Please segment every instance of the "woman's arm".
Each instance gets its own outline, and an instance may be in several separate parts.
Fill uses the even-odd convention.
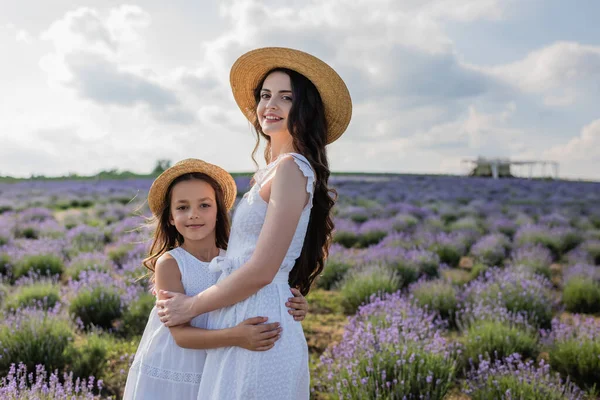
[[[170,327],[170,331],[177,345],[184,348],[197,349],[209,349],[221,347],[234,346],[242,347],[249,350],[264,351],[273,347],[275,341],[279,339],[281,330],[279,323],[263,324],[268,319],[263,317],[256,317],[245,320],[235,327],[221,330],[210,330],[193,327],[187,324]],[[167,290],[180,293],[184,292],[179,269],[176,260],[167,254],[157,261],[155,269],[155,277],[157,290]]]
[[[298,224],[302,212],[306,204],[308,195],[306,191],[307,179],[298,167],[292,156],[288,155],[279,162],[276,174],[272,181],[269,203],[264,223],[254,252],[249,261],[232,273],[225,279],[194,297],[177,296],[169,293],[162,293],[170,299],[157,301],[157,304],[163,308],[159,314],[163,323],[167,326],[173,326],[190,320],[195,316],[234,304],[247,298],[271,282],[277,273],[289,248]]]

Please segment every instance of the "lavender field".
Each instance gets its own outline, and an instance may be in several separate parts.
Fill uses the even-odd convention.
[[[342,176],[331,179],[340,196],[335,210],[336,232],[326,267],[309,297],[310,313],[303,324],[310,350],[313,394],[318,399],[596,399],[600,390],[600,183],[423,176]],[[0,185],[0,399],[119,398],[136,346],[154,302],[141,262],[147,248],[151,229],[143,225],[149,212],[144,202],[151,180],[26,182]],[[250,178],[236,178],[241,196],[248,188]]]

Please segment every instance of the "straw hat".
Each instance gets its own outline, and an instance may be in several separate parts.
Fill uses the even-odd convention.
[[[177,163],[163,172],[153,183],[148,194],[148,201],[150,209],[154,215],[158,215],[163,208],[168,188],[175,179],[187,173],[202,173],[207,175],[214,179],[220,187],[223,192],[225,205],[228,211],[233,207],[237,193],[237,187],[233,178],[228,172],[217,166],[198,159],[185,159]]]
[[[342,135],[350,122],[352,111],[352,104],[349,92],[341,77],[328,65],[316,57],[301,51],[287,48],[267,47],[250,51],[239,57],[232,67],[230,74],[230,81],[234,97],[239,107],[248,120],[253,124],[256,119],[256,102],[254,96],[254,90],[269,71],[276,68],[284,68],[296,71],[310,80],[316,87],[324,104],[326,121],[328,126],[327,144],[332,143]]]

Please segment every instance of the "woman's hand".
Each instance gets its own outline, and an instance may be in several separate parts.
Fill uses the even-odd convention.
[[[290,288],[291,291],[294,297],[288,298],[288,302],[286,302],[286,307],[289,307],[288,313],[293,316],[295,321],[303,321],[308,311],[308,304],[306,298],[301,294],[299,290],[295,288]]]
[[[238,347],[253,351],[265,351],[274,347],[274,343],[280,338],[282,329],[279,323],[264,324],[268,319],[264,317],[253,317],[242,322],[232,329],[238,342]]]
[[[188,322],[196,316],[193,311],[194,298],[181,293],[160,290],[159,295],[161,299],[156,302],[159,317],[161,322],[167,327],[180,325]]]

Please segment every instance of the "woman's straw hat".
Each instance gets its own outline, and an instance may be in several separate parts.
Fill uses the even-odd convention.
[[[352,104],[349,92],[343,80],[328,64],[313,56],[302,51],[286,48],[268,47],[250,51],[239,57],[232,67],[230,74],[230,81],[234,97],[239,107],[250,122],[254,124],[256,120],[256,102],[254,96],[254,90],[269,71],[276,68],[286,68],[302,74],[314,84],[318,91],[324,104],[326,121],[328,126],[327,144],[332,143],[342,135],[350,122],[352,111]]]
[[[228,211],[233,207],[237,193],[237,187],[233,178],[228,172],[217,166],[198,159],[185,159],[177,163],[163,172],[153,183],[148,194],[148,202],[150,209],[154,215],[158,215],[163,209],[166,198],[167,191],[172,182],[179,177],[188,173],[201,173],[209,176],[215,180],[223,192],[225,205]]]

